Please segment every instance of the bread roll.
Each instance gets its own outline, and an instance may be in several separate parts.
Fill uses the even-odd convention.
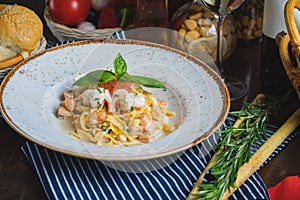
[[[15,56],[17,53],[17,51],[16,51],[11,48],[6,47],[4,46],[0,46],[0,61],[3,60],[4,60],[11,57]]]
[[[23,6],[17,5],[10,5],[0,4],[0,60],[2,60],[11,57],[24,50],[33,50],[37,47],[38,43],[42,36],[43,32],[43,25],[39,17],[30,9]]]

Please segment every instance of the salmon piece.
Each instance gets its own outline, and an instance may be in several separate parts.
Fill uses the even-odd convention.
[[[69,111],[73,111],[75,106],[75,102],[73,98],[65,98],[64,103],[64,107]]]
[[[97,145],[101,145],[109,142],[109,139],[105,137],[100,138],[97,142]]]
[[[154,139],[154,138],[148,135],[144,134],[143,134],[139,136],[139,141],[143,143],[149,143],[155,140]]]
[[[64,106],[60,106],[58,109],[58,113],[57,113],[59,118],[68,119],[71,117],[72,113],[65,108]]]
[[[143,134],[143,127],[139,126],[134,126],[130,127],[130,133],[135,135],[139,135]]]
[[[72,90],[68,90],[70,91],[65,91],[63,95],[64,97],[64,105],[65,109],[67,109],[69,111],[73,111],[74,109],[75,104],[74,99],[74,94]]]
[[[98,122],[102,122],[106,120],[106,116],[107,116],[106,112],[102,111],[98,111],[97,114],[97,118]]]
[[[144,129],[148,134],[153,134],[154,130],[157,128],[155,124],[151,122],[151,123],[147,125]]]
[[[97,112],[95,111],[91,113],[89,119],[89,123],[93,125],[97,125],[98,123],[97,116]]]
[[[106,112],[102,111],[93,111],[90,115],[89,122],[94,125],[96,125],[104,121],[105,121],[107,114],[106,116]]]
[[[167,109],[167,105],[168,107],[167,102],[166,100],[165,100],[158,100],[159,104],[165,109]]]
[[[163,118],[164,114],[163,112],[158,105],[154,105],[150,107],[152,108],[151,110],[151,114],[155,120],[159,121]]]
[[[73,99],[74,97],[74,92],[71,90],[67,91],[65,91],[64,94],[64,98],[69,98]]]
[[[140,123],[139,125],[145,130],[145,133],[149,135],[150,134],[152,134],[157,127],[155,123],[152,122],[149,118],[147,114],[143,113],[144,114],[139,115]]]
[[[139,115],[138,119],[140,119],[140,126],[144,128],[145,128],[151,124],[151,120],[148,118],[147,114],[143,113],[140,115]]]

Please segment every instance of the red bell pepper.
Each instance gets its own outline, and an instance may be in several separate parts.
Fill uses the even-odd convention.
[[[100,29],[105,28],[112,28],[117,27],[120,25],[120,21],[117,14],[117,7],[112,4],[108,4],[108,5],[102,8],[98,18],[97,27],[98,28]]]
[[[98,20],[97,27],[101,29],[102,28],[112,28],[119,27],[123,28],[127,26],[132,20],[132,11],[135,7],[130,7],[135,5],[135,1],[131,0],[111,0],[107,6],[103,7],[99,15]]]

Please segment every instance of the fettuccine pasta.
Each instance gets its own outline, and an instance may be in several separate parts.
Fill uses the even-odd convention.
[[[74,126],[76,131],[72,133],[74,137],[94,143],[98,145],[138,145],[151,142],[173,131],[175,127],[169,125],[169,118],[176,114],[168,110],[166,101],[156,99],[153,94],[146,91],[139,85],[135,83],[128,82],[111,81],[105,84],[89,86],[81,86],[64,93],[64,99],[58,110],[58,117],[65,119],[70,119]]]

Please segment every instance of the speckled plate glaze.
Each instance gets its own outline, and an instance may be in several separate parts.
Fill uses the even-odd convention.
[[[181,152],[199,143],[215,132],[222,124],[228,115],[230,100],[226,86],[215,72],[203,62],[183,52],[161,45],[147,42],[131,40],[106,40],[104,41],[86,41],[62,45],[47,50],[36,55],[15,67],[2,82],[0,93],[0,103],[1,112],[6,121],[21,135],[27,139],[47,148],[71,155],[87,158],[121,161],[152,159]],[[56,117],[56,111],[60,103],[63,92],[71,88],[74,80],[92,70],[101,69],[113,69],[113,61],[117,53],[121,53],[128,65],[128,73],[136,75],[144,75],[158,79],[165,83],[168,89],[164,91],[157,89],[145,89],[151,92],[159,99],[168,99],[169,109],[176,112],[176,116],[171,122],[182,121],[181,125],[172,133],[152,143],[138,146],[127,147],[121,146],[100,146],[73,138],[69,133],[72,127],[67,125]]]

